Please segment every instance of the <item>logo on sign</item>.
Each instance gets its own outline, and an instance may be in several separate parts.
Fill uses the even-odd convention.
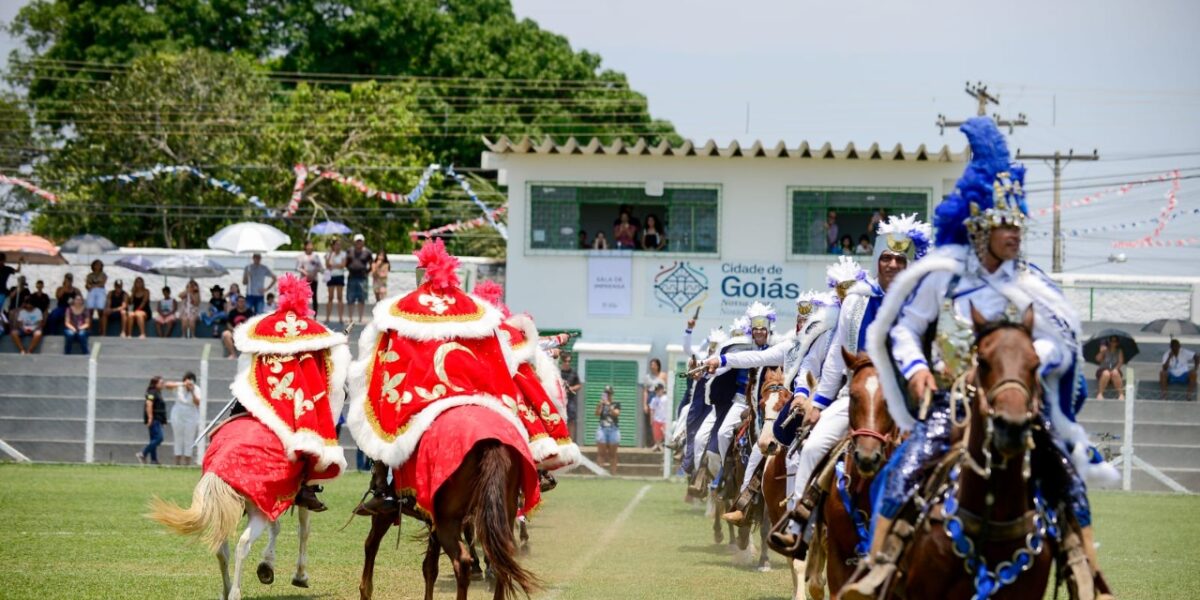
[[[688,306],[702,301],[707,297],[708,289],[708,278],[704,273],[702,267],[696,267],[685,261],[677,261],[668,266],[663,267],[654,278],[653,286],[656,300],[663,306],[672,310],[677,313],[681,313]]]

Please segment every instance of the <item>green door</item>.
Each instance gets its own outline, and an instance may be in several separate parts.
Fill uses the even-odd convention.
[[[687,361],[679,361],[676,365],[673,393],[673,419],[677,416],[683,403],[685,392],[687,388]]]
[[[595,445],[598,422],[595,412],[606,384],[611,385],[614,391],[613,401],[620,404],[622,410],[620,418],[621,446],[628,447],[636,447],[637,421],[640,404],[640,390],[638,384],[639,365],[637,361],[585,359],[584,414],[585,418],[583,436],[585,445]]]

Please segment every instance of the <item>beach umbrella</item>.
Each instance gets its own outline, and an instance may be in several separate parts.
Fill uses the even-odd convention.
[[[1200,335],[1200,326],[1190,321],[1179,319],[1159,319],[1151,322],[1142,327],[1140,331],[1159,333],[1159,334],[1175,336],[1184,335]]]
[[[1140,352],[1137,343],[1129,333],[1116,329],[1104,329],[1091,337],[1085,344],[1083,350],[1085,359],[1089,362],[1099,364],[1096,359],[1100,349],[1111,337],[1116,337],[1123,352],[1125,361],[1129,361]]]
[[[72,237],[62,244],[60,250],[63,252],[92,255],[100,254],[117,250],[117,245],[105,237],[93,234],[83,234]]]
[[[171,276],[195,278],[209,278],[222,276],[228,274],[227,270],[218,263],[206,257],[193,255],[177,255],[160,260],[154,263],[152,272],[167,276]]]
[[[351,233],[351,229],[343,223],[328,220],[318,223],[309,229],[309,233],[316,235],[343,235]]]
[[[244,222],[225,227],[216,233],[207,240],[209,248],[236,253],[260,253],[269,252],[292,241],[287,234],[272,226],[260,223],[250,222]]]
[[[14,263],[23,262],[27,264],[60,265],[68,262],[61,254],[58,247],[48,240],[38,236],[27,234],[13,234],[0,237],[0,253],[5,254],[7,263]]]
[[[117,260],[114,264],[119,267],[142,273],[154,273],[154,263],[143,255],[132,255],[130,256],[125,256]]]

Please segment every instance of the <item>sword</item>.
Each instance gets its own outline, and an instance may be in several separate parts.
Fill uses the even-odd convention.
[[[222,416],[231,409],[235,402],[237,402],[237,398],[233,397],[227,404],[223,406],[206,428],[202,431],[191,446],[192,450],[215,429],[222,419]]]

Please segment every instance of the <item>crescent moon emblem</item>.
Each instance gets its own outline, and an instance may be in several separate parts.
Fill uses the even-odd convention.
[[[457,386],[449,380],[445,370],[445,360],[447,355],[451,352],[457,350],[466,352],[474,358],[475,356],[472,351],[461,344],[456,342],[450,342],[440,345],[434,355],[434,365],[435,373],[441,382],[445,384],[450,389],[454,391],[463,391],[463,388]]]

